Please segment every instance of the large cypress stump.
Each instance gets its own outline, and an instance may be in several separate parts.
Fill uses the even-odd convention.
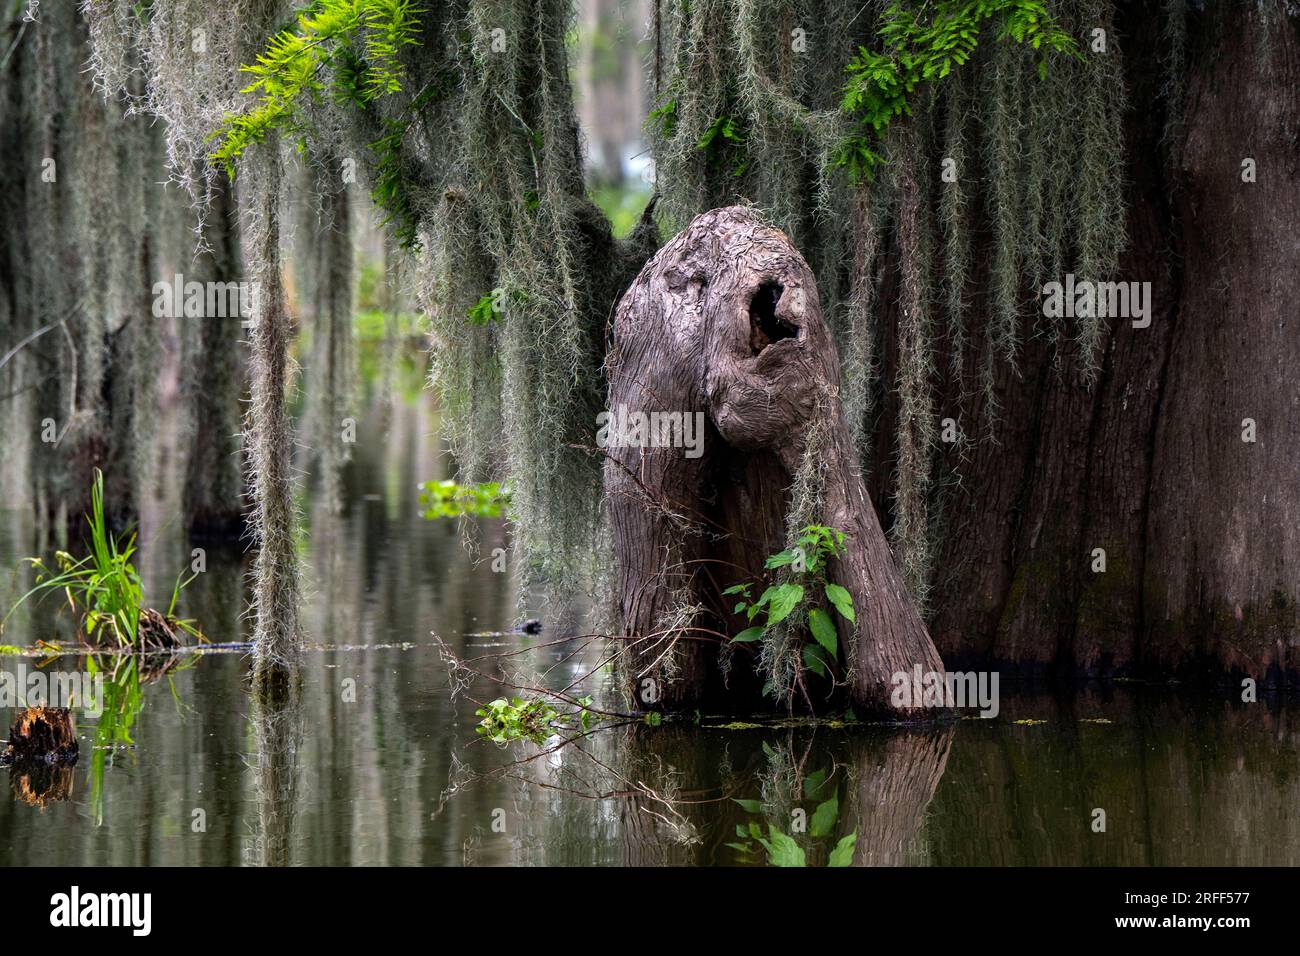
[[[658,252],[635,280],[617,307],[609,364],[611,413],[703,413],[705,430],[697,458],[686,448],[609,444],[604,484],[616,554],[624,688],[643,706],[674,710],[729,698],[744,679],[718,671],[719,635],[733,635],[744,626],[720,591],[732,582],[762,579],[764,558],[786,546],[791,485],[808,455],[817,475],[819,522],[845,532],[847,551],[830,565],[829,579],[851,592],[857,623],[837,620],[840,646],[846,649],[848,694],[858,712],[901,714],[889,705],[894,673],[942,670],[942,662],[904,584],[863,484],[839,400],[839,360],[822,316],[813,273],[786,236],[745,207],[730,207],[704,213]]]

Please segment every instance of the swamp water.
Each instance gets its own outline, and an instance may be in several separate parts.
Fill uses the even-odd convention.
[[[248,659],[243,653],[213,653],[125,685],[140,704],[130,723],[113,728],[78,712],[81,756],[76,766],[47,780],[0,769],[0,863],[6,865],[735,864],[768,862],[756,834],[780,850],[790,835],[807,865],[822,865],[847,836],[857,864],[1207,865],[1300,863],[1300,765],[1294,701],[1237,702],[1227,691],[1195,697],[1125,684],[1051,697],[1022,694],[1003,681],[1001,714],[930,729],[718,726],[673,723],[612,727],[556,750],[521,741],[504,750],[477,736],[475,707],[502,692],[476,680],[453,699],[432,630],[464,658],[534,646],[518,657],[519,668],[562,688],[600,661],[596,646],[574,660],[543,644],[563,631],[553,620],[541,635],[499,634],[517,618],[514,581],[463,550],[453,521],[421,518],[417,483],[443,476],[435,420],[421,401],[360,425],[338,515],[305,497],[303,555],[308,640],[336,649],[308,651],[298,705],[269,714],[248,695]],[[247,557],[208,549],[206,570],[184,595],[180,613],[197,619],[214,643],[247,640]],[[141,522],[146,584],[156,602],[191,555],[172,523],[175,477]],[[11,570],[35,547],[28,502],[9,488],[0,521],[0,597],[7,609],[23,584]],[[52,635],[53,600],[14,615],[2,642],[24,646]],[[500,521],[480,520],[482,554],[505,543]],[[34,659],[0,656],[0,670],[34,669]],[[1106,832],[1093,832],[1096,807],[1105,810]],[[46,667],[71,670],[80,659],[60,658]],[[0,708],[6,728],[15,710]]]

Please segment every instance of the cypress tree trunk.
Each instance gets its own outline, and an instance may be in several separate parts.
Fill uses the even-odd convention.
[[[707,420],[697,458],[688,447],[644,447],[611,439],[605,481],[619,575],[618,597],[626,649],[623,664],[627,691],[643,705],[679,709],[721,694],[715,651],[702,636],[708,631],[734,634],[744,627],[720,593],[729,582],[760,579],[765,556],[784,548],[788,510],[846,533],[846,553],[831,564],[830,579],[852,593],[857,625],[837,620],[854,706],[867,711],[888,711],[891,675],[921,665],[925,671],[941,671],[943,666],[901,578],[857,470],[856,455],[839,401],[839,360],[821,316],[815,281],[808,266],[783,234],[743,207],[732,207],[700,215],[647,265],[618,305],[610,365],[611,412],[701,414]],[[793,484],[812,500],[790,500]]]
[[[1095,382],[1054,367],[1051,349],[1041,341],[1026,341],[1015,373],[998,370],[998,443],[979,442],[959,469],[962,484],[943,505],[933,635],[950,666],[997,666],[1029,676],[1221,676],[1226,670],[1277,683],[1300,678],[1291,643],[1300,629],[1300,482],[1300,452],[1293,372],[1300,354],[1292,313],[1298,294],[1300,171],[1294,159],[1300,52],[1294,21],[1276,4],[1256,8],[1187,10],[1186,70],[1168,67],[1168,27],[1160,10],[1143,4],[1119,7],[1114,31],[1124,38],[1124,78],[1132,108],[1115,140],[1126,156],[1128,246],[1112,279],[1152,283],[1151,326],[1137,329],[1129,318],[1107,319],[1100,345],[1101,367]],[[951,384],[940,401],[940,416],[957,405]],[[877,501],[887,500],[887,476],[874,475]],[[1256,442],[1241,440],[1247,417],[1255,421]],[[1255,160],[1255,182],[1244,182],[1242,161]],[[947,445],[942,452],[951,468],[959,449]],[[1096,548],[1105,551],[1105,571],[1096,570]],[[978,421],[983,411],[977,404],[962,424]],[[1185,98],[1186,116],[1170,112]],[[1168,94],[1185,80],[1185,96]]]
[[[1202,654],[1257,678],[1300,680],[1300,661],[1294,649],[1300,630],[1300,404],[1295,372],[1300,366],[1300,328],[1295,306],[1300,297],[1300,164],[1297,160],[1297,125],[1300,121],[1300,19],[1270,5],[1227,11],[1216,5],[1201,15],[1190,39],[1194,66],[1187,95],[1190,108],[1176,154],[1181,160],[1172,183],[1182,240],[1174,252],[1181,260],[1181,279],[1173,303],[1173,329],[1155,433],[1143,584],[1144,664],[1159,669],[1192,666]]]

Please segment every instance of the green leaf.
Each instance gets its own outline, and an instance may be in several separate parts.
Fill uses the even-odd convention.
[[[832,795],[828,800],[818,805],[813,814],[810,824],[810,835],[814,837],[824,837],[832,832],[838,819],[838,795]]]
[[[835,626],[827,612],[820,608],[813,608],[808,613],[808,620],[811,632],[817,643],[827,651],[833,660],[837,654],[837,635]]]
[[[822,678],[827,676],[826,662],[824,656],[825,652],[818,646],[813,644],[805,644],[802,653],[802,659],[806,668]]]
[[[828,771],[824,770],[820,770],[811,773],[806,776],[803,785],[803,792],[804,798],[810,800],[817,799],[826,783],[828,775]]]
[[[855,615],[852,597],[846,589],[836,584],[826,584],[825,591],[827,598],[841,615],[850,622],[855,622]]]
[[[772,569],[783,567],[792,564],[798,556],[794,549],[787,549],[772,555],[767,558],[765,562],[765,568]]]
[[[733,802],[735,802],[749,813],[761,813],[763,805],[760,800],[733,798]]]
[[[769,864],[778,867],[806,867],[806,861],[803,849],[789,836],[777,830],[773,827],[769,827],[770,843],[766,844],[769,855]]]
[[[828,867],[846,867],[851,866],[857,839],[857,833],[855,831],[840,840],[830,855],[828,863]]]
[[[734,643],[745,643],[757,641],[762,638],[764,631],[764,627],[753,627],[743,630],[730,640]]]
[[[467,312],[467,316],[471,324],[478,326],[485,326],[497,317],[497,296],[500,290],[493,290],[493,292],[482,296]]]
[[[767,625],[771,626],[785,619],[803,599],[804,589],[802,585],[791,583],[786,583],[776,587],[769,606]]]
[[[726,589],[721,593],[725,596],[727,596],[739,593],[747,593],[750,586],[749,583],[741,583],[732,586]]]

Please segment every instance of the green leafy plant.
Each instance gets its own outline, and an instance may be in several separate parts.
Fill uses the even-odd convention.
[[[843,554],[844,533],[818,524],[803,528],[794,546],[768,557],[764,565],[768,570],[787,569],[788,580],[769,586],[756,601],[752,599],[750,582],[733,585],[722,592],[726,596],[737,595],[741,598],[734,607],[734,613],[744,614],[750,623],[763,614],[763,621],[743,630],[731,639],[736,643],[748,643],[762,640],[772,628],[789,618],[803,619],[813,640],[805,644],[801,654],[804,666],[819,676],[825,677],[838,657],[838,642],[834,620],[822,604],[823,598],[838,614],[851,623],[856,620],[851,593],[841,586],[827,581],[828,561]]]
[[[476,710],[474,714],[482,719],[475,731],[501,746],[520,740],[528,740],[540,744],[553,735],[580,729],[585,734],[601,716],[591,710],[592,697],[578,699],[579,709],[568,713],[562,712],[543,696],[530,699],[516,697],[511,699],[499,698]]]
[[[1044,0],[945,0],[937,3],[909,4],[897,1],[884,10],[877,33],[884,41],[884,50],[875,53],[862,46],[846,67],[849,77],[841,101],[842,110],[856,118],[861,130],[838,145],[833,159],[855,181],[871,181],[883,157],[875,150],[882,133],[896,117],[912,114],[910,99],[918,87],[939,81],[968,61],[976,48],[985,22],[996,18],[1002,22],[996,38],[1029,45],[1039,53],[1038,73],[1045,78],[1049,52],[1082,59],[1078,44],[1049,13]]]
[[[300,149],[305,150],[307,127],[302,118],[303,103],[329,94],[335,102],[367,109],[379,98],[401,93],[406,75],[398,57],[403,47],[418,43],[422,10],[413,0],[316,0],[296,15],[293,25],[273,36],[256,62],[240,68],[255,78],[242,92],[256,94],[256,102],[246,110],[227,116],[211,137],[219,143],[210,158],[224,166],[233,179],[236,162],[250,146],[263,142],[272,131],[281,130],[297,137]],[[408,249],[418,244],[413,202],[402,177],[401,144],[406,123],[404,117],[440,91],[431,86],[416,96],[399,117],[385,120],[386,133],[370,145],[377,163],[373,196],[395,227],[396,239]]]
[[[482,297],[467,311],[467,317],[472,325],[479,326],[486,326],[497,317],[499,308],[498,303],[501,293],[500,289],[496,289]]]
[[[748,167],[748,160],[743,158],[743,152],[746,142],[746,136],[734,118],[728,115],[723,115],[716,118],[705,131],[698,142],[696,148],[707,153],[712,162],[722,163],[724,154],[724,147],[729,147],[733,151],[741,154],[741,158],[732,166],[731,175],[737,177],[742,176]]]
[[[78,636],[85,641],[111,642],[119,646],[142,649],[176,644],[176,630],[202,640],[203,636],[194,621],[175,617],[175,608],[180,593],[194,578],[177,578],[166,614],[144,607],[144,590],[140,576],[132,560],[136,550],[134,534],[115,538],[108,529],[104,504],[103,474],[97,469],[92,490],[92,510],[88,518],[91,553],[78,561],[65,551],[56,551],[57,571],[49,569],[39,556],[25,559],[36,571],[35,586],[15,602],[0,626],[30,597],[62,591],[67,604],[78,618]]]
[[[678,104],[676,99],[668,99],[659,107],[649,112],[647,119],[647,124],[658,122],[662,136],[667,139],[673,136],[676,129]]]
[[[467,515],[478,517],[501,517],[509,501],[509,493],[499,482],[489,482],[463,486],[452,480],[438,481],[426,481],[420,485],[420,504],[424,508],[423,518],[430,519]]]
[[[529,295],[524,290],[516,289],[508,291],[502,287],[497,287],[479,298],[467,311],[466,315],[472,325],[482,327],[499,318],[505,310],[507,302],[520,306],[526,305],[531,301]],[[531,194],[528,200],[530,212],[535,210],[536,196]]]

